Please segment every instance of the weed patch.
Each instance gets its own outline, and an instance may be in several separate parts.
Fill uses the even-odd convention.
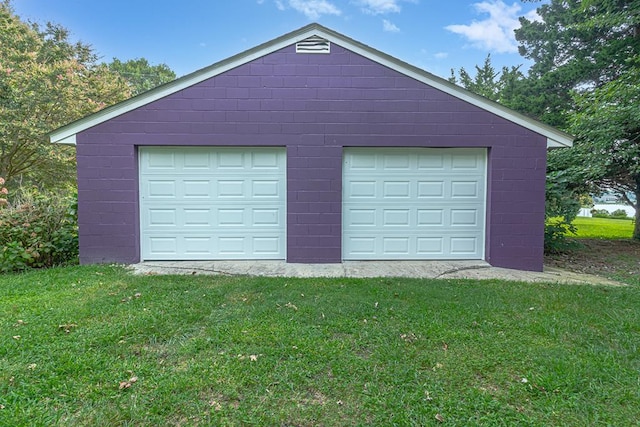
[[[76,262],[78,254],[77,209],[77,199],[68,197],[62,197],[58,194],[51,194],[31,192],[25,192],[11,205],[0,205],[0,273],[25,270],[31,268],[43,268]]]

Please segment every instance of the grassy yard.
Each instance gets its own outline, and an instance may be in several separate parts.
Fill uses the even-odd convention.
[[[622,239],[630,239],[632,235],[634,225],[631,219],[620,219],[598,218],[577,217],[573,222],[577,229],[577,235],[571,237],[584,238]]]
[[[540,425],[637,425],[640,396],[639,378],[640,282],[618,288],[490,281],[383,279],[301,279],[186,276],[156,276],[134,277],[117,267],[72,267],[0,277],[0,426],[50,426],[125,425],[132,426],[263,425],[303,426],[320,425]]]

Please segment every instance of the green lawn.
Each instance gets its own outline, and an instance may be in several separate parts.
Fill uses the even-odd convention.
[[[535,426],[636,425],[640,403],[638,338],[640,330],[640,282],[621,288],[489,281],[390,279],[302,279],[188,276],[131,276],[118,267],[67,267],[0,277],[0,426],[73,426],[320,425],[524,425]]]
[[[588,218],[586,217],[578,217],[573,221],[573,225],[577,227],[577,235],[571,237],[584,238],[622,239],[630,239],[632,235],[634,225],[631,219]]]

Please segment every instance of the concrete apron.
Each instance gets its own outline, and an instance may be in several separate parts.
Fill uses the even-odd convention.
[[[161,275],[177,274],[182,275],[232,275],[278,277],[348,277],[361,278],[384,277],[398,277],[436,279],[495,279],[532,282],[557,282],[571,284],[596,284],[618,286],[623,284],[597,276],[575,273],[564,270],[547,268],[544,272],[532,272],[493,267],[484,261],[473,260],[469,261],[347,261],[336,264],[307,264],[287,263],[283,261],[148,261],[131,265],[134,274]]]

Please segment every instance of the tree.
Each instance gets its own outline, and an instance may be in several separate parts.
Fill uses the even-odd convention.
[[[477,94],[507,106],[509,105],[514,95],[515,87],[524,76],[520,70],[520,66],[503,67],[500,73],[496,71],[491,62],[491,56],[488,54],[482,67],[475,65],[476,73],[473,79],[464,67],[460,69],[456,78],[455,70],[451,70],[450,82],[457,84]]]
[[[571,94],[573,90],[590,90],[601,86],[623,75],[632,65],[626,60],[640,54],[640,0],[551,0],[550,4],[544,4],[537,10],[541,20],[530,20],[520,17],[521,27],[514,32],[520,44],[519,48],[520,54],[534,62],[529,72],[528,113],[551,125],[567,129],[573,101]]]
[[[501,71],[496,71],[491,62],[491,57],[489,53],[481,67],[477,65],[475,67],[476,73],[473,77],[463,68],[460,69],[456,78],[455,70],[451,70],[450,82],[457,84],[475,93],[497,102],[502,105],[520,112],[538,118],[530,110],[530,105],[534,96],[530,79],[528,79],[520,69],[521,65],[508,67],[504,66]]]
[[[74,182],[75,170],[75,151],[73,147],[49,144],[47,134],[58,127],[96,111],[107,105],[126,99],[129,95],[129,90],[124,80],[103,65],[96,65],[97,58],[89,45],[70,42],[68,29],[48,22],[43,28],[36,24],[23,22],[14,14],[9,1],[0,3],[0,176],[5,178],[10,189],[29,184],[52,188],[64,186]]]
[[[154,88],[160,85],[171,81],[177,78],[175,74],[166,64],[150,65],[146,59],[142,58],[134,59],[123,62],[118,59],[114,58],[112,62],[107,65],[109,69],[123,77],[127,82],[134,96]]]
[[[541,21],[531,21],[521,18],[522,27],[516,31],[516,38],[521,42],[520,53],[534,62],[527,79],[533,94],[530,98],[528,113],[536,115],[544,121],[572,132],[577,137],[573,149],[552,151],[549,156],[549,175],[561,176],[568,194],[579,194],[584,191],[617,190],[636,210],[636,222],[633,237],[640,240],[640,210],[637,202],[640,191],[640,95],[640,0],[553,0],[538,9]],[[635,204],[626,196],[627,192],[635,193]]]
[[[571,116],[571,129],[577,137],[576,145],[570,154],[572,159],[567,159],[567,169],[577,182],[583,182],[599,189],[610,189],[615,191],[630,205],[636,209],[633,238],[640,239],[640,57],[632,59],[637,65],[618,78],[592,91],[575,95],[577,107]],[[635,194],[635,200],[629,197],[628,193]]]
[[[482,67],[476,66],[476,75],[472,78],[462,67],[457,78],[453,69],[449,81],[459,84],[471,91],[507,106],[526,113],[530,97],[529,90],[531,86],[529,81],[517,67],[503,67],[502,72],[496,72],[491,63],[490,55],[488,55]],[[567,233],[576,232],[571,223],[575,218],[579,210],[580,206],[571,184],[563,172],[557,171],[549,171],[547,178],[545,200],[545,252],[550,253],[559,252],[570,246],[566,238]]]

